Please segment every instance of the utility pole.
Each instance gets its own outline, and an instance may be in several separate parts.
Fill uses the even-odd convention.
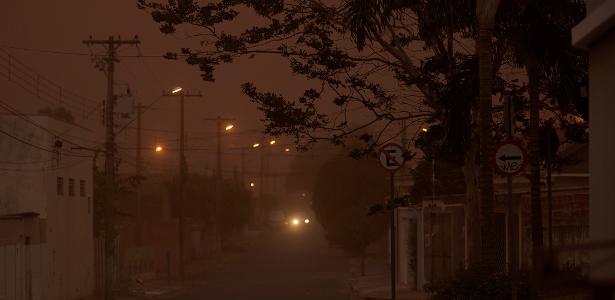
[[[243,147],[240,148],[241,157],[241,161],[240,178],[242,184],[245,184],[245,148]]]
[[[143,222],[142,205],[141,184],[143,176],[142,173],[142,133],[141,129],[142,121],[142,110],[144,107],[140,103],[136,106],[137,120],[137,139],[136,162],[136,208],[137,211],[136,216],[137,220],[136,225],[136,243],[140,248],[143,244],[143,234],[142,232]]]
[[[264,187],[265,183],[264,182],[265,164],[264,160],[265,160],[264,148],[265,148],[263,143],[261,141],[260,152],[259,181],[259,194],[257,203],[256,207],[257,223],[259,226],[262,222],[264,217],[262,208],[264,192]]]
[[[88,46],[95,45],[101,45],[106,47],[107,51],[107,57],[105,58],[107,70],[107,96],[105,104],[105,126],[106,130],[105,147],[105,190],[104,211],[104,218],[105,278],[104,282],[105,290],[104,292],[105,300],[113,300],[113,273],[115,270],[114,262],[115,258],[115,234],[113,224],[113,210],[112,203],[115,198],[115,143],[114,120],[114,104],[116,98],[114,92],[114,64],[118,61],[116,55],[118,48],[123,45],[138,45],[140,42],[137,36],[131,40],[115,39],[112,35],[106,40],[94,40],[91,38],[82,42]]]
[[[178,244],[179,270],[180,280],[183,282],[185,278],[184,265],[184,244],[185,246],[184,237],[184,230],[185,224],[184,215],[185,213],[184,208],[185,186],[186,167],[187,167],[184,153],[185,151],[185,132],[184,128],[185,100],[186,97],[201,97],[201,93],[195,94],[190,94],[182,90],[182,88],[175,88],[172,92],[163,94],[166,96],[180,96],[180,114],[179,119],[180,119],[179,148],[178,193],[177,209],[178,215]]]
[[[219,208],[222,200],[222,184],[223,180],[222,167],[222,137],[223,131],[229,130],[231,129],[223,128],[223,121],[230,122],[235,120],[231,118],[223,118],[219,116],[215,118],[205,118],[202,120],[209,121],[216,121],[216,139],[217,143],[216,148],[216,160],[215,183],[214,211],[216,227],[217,234],[218,234],[220,249],[222,249],[223,241],[221,226],[221,221]]]

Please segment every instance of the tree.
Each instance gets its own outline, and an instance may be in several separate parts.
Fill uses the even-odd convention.
[[[364,263],[367,247],[384,236],[387,229],[385,214],[368,215],[371,207],[376,204],[381,204],[387,200],[387,186],[386,174],[379,167],[376,161],[369,159],[355,160],[344,156],[330,158],[321,169],[314,189],[313,206],[316,218],[325,230],[327,239],[332,243],[339,244],[348,252],[353,255],[361,258],[361,274],[365,273]]]
[[[587,76],[585,59],[582,53],[572,48],[570,34],[572,27],[578,23],[585,15],[585,6],[581,0],[569,0],[555,1],[543,0],[522,2],[511,0],[505,0],[499,30],[508,37],[508,46],[516,64],[525,67],[528,78],[529,110],[529,139],[532,229],[533,259],[540,259],[543,248],[543,234],[540,171],[541,162],[540,145],[541,110],[547,102],[558,103],[560,113],[576,113],[584,111],[579,102],[579,85]],[[560,119],[560,123],[564,126],[568,125],[568,121],[556,112]],[[542,93],[544,99],[540,99]]]
[[[329,1],[315,0],[259,0],[211,1],[205,4],[190,0],[174,0],[163,3],[138,0],[139,7],[151,13],[163,33],[172,34],[178,26],[189,25],[202,30],[191,37],[200,41],[200,47],[167,53],[166,57],[172,59],[182,58],[189,64],[200,67],[202,79],[213,81],[216,68],[242,57],[253,58],[264,55],[273,55],[287,59],[292,72],[307,79],[304,92],[294,99],[277,91],[262,91],[249,81],[242,86],[243,92],[263,113],[267,133],[274,135],[289,135],[295,137],[300,147],[306,147],[317,141],[330,141],[337,145],[348,144],[348,137],[359,135],[363,145],[352,153],[356,156],[372,153],[378,146],[396,137],[403,129],[397,125],[403,120],[407,126],[426,125],[439,127],[443,130],[434,146],[439,159],[462,163],[467,195],[466,207],[471,264],[481,262],[480,252],[494,253],[490,222],[493,198],[491,159],[493,137],[492,96],[520,95],[525,87],[502,77],[501,66],[511,63],[509,40],[502,30],[493,31],[496,15],[497,1],[463,0],[458,1],[440,0],[406,1],[346,0]],[[481,209],[479,209],[477,162],[481,162]],[[480,237],[481,228],[486,231],[482,244]],[[228,24],[233,24],[233,33],[226,30]],[[470,46],[476,40],[477,50]]]
[[[493,229],[492,218],[494,196],[493,183],[493,165],[491,157],[493,150],[492,106],[493,84],[494,71],[492,59],[492,46],[493,30],[496,14],[500,0],[477,0],[476,15],[479,28],[476,40],[476,47],[478,55],[479,65],[478,71],[479,77],[479,102],[480,124],[480,183],[481,239],[481,255],[484,262],[489,265],[495,265],[496,261],[495,238]]]
[[[171,1],[163,4],[139,0],[140,7],[150,11],[155,21],[160,23],[162,33],[173,33],[178,25],[189,24],[202,28],[197,38],[201,39],[203,47],[198,49],[182,49],[180,53],[167,53],[168,58],[184,58],[188,64],[200,66],[204,80],[214,80],[214,70],[219,64],[230,63],[240,57],[252,57],[256,55],[276,55],[288,59],[290,70],[309,80],[303,95],[294,100],[275,92],[261,92],[251,83],[243,84],[243,91],[264,113],[267,132],[274,135],[287,134],[295,137],[302,147],[323,139],[338,144],[346,143],[348,137],[359,134],[363,145],[352,153],[358,155],[370,153],[381,144],[394,138],[404,129],[395,126],[403,119],[408,127],[423,123],[439,124],[446,129],[439,147],[453,150],[445,153],[454,156],[463,163],[468,187],[468,202],[476,203],[476,140],[473,133],[474,120],[472,112],[477,95],[477,61],[473,52],[465,47],[475,34],[475,4],[473,0],[455,1],[436,0],[420,2],[380,1],[338,1],[300,0],[285,4],[278,0],[252,1],[221,1],[200,5],[193,1]],[[267,25],[245,27],[235,34],[224,32],[222,28],[228,23],[240,23],[240,16],[247,15],[253,18],[252,13],[245,13],[245,7],[251,8]],[[478,219],[478,206],[470,205],[468,221]],[[357,118],[352,113],[358,110],[371,113],[371,118]],[[323,113],[323,107],[327,102],[337,109],[332,113]],[[506,88],[505,82],[496,87]],[[495,65],[502,63],[500,57]]]

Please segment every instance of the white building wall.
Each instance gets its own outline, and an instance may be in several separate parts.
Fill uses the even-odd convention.
[[[56,137],[17,116],[0,116],[0,129],[25,141],[32,145],[28,145],[4,134],[0,134],[0,152],[3,156],[0,161],[13,162],[13,166],[0,163],[0,195],[6,195],[0,198],[0,214],[13,214],[27,212],[35,212],[40,214],[40,218],[46,220],[46,244],[42,246],[44,250],[39,262],[40,274],[44,279],[39,281],[45,290],[43,300],[68,300],[81,298],[92,294],[94,289],[93,220],[93,206],[92,153],[71,149],[76,146],[63,140],[62,147],[55,153],[39,149],[33,145],[47,149],[54,149]],[[84,141],[91,138],[86,131],[77,127],[50,119],[46,117],[27,116],[42,127],[50,129],[54,133],[62,133],[67,140],[86,146]],[[57,195],[57,177],[63,177],[63,195]],[[69,194],[69,184],[71,177],[74,181],[74,195]],[[85,180],[85,196],[80,193],[80,180]]]

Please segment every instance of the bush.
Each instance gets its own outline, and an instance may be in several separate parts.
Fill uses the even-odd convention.
[[[488,268],[484,267],[478,267],[457,272],[453,278],[426,286],[428,290],[432,295],[432,300],[490,300],[495,299],[502,300],[511,299],[512,281],[508,273],[500,272],[495,272]],[[517,281],[518,299],[536,299],[535,294],[530,287],[529,276],[527,273],[520,273]]]

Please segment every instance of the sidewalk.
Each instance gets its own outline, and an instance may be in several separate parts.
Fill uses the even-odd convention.
[[[351,267],[351,276],[350,283],[352,300],[382,300],[391,299],[391,292],[390,271],[385,257],[368,257],[366,264],[365,276],[360,276],[360,261],[355,261]],[[413,300],[426,300],[430,298],[429,293],[415,291],[409,286],[398,283],[396,287],[396,298],[402,300],[402,299]]]
[[[186,280],[180,282],[178,278],[167,278],[162,274],[147,273],[133,276],[131,280],[124,283],[125,285],[120,291],[116,291],[115,300],[132,300],[155,299],[175,299],[193,288],[197,287],[207,281],[209,276],[211,276],[221,269],[228,255],[236,251],[249,248],[256,238],[257,240],[263,232],[259,229],[249,229],[244,232],[243,237],[232,242],[226,245],[226,249],[227,253],[220,253],[214,257],[186,263],[185,268]],[[105,298],[101,295],[83,299],[84,300],[102,300]]]

